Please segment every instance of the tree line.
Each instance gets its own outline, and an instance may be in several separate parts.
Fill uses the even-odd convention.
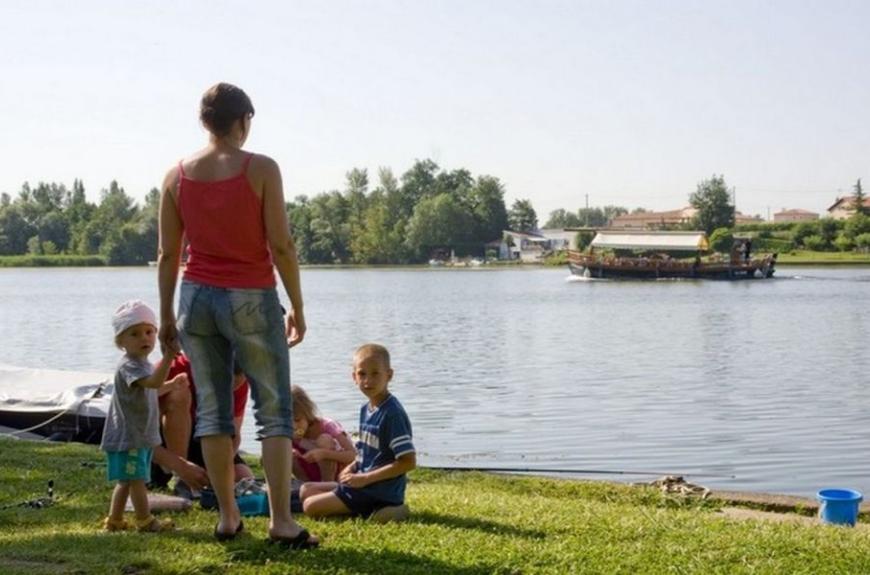
[[[531,230],[537,228],[537,217],[529,200],[516,200],[509,211],[504,202],[505,187],[496,176],[474,176],[467,169],[445,170],[429,159],[419,160],[398,179],[389,168],[379,168],[376,182],[371,184],[367,170],[355,168],[347,172],[344,189],[320,193],[312,197],[298,196],[285,206],[302,263],[350,263],[373,264],[413,263],[427,260],[432,254],[485,255],[486,244],[501,239],[504,229]],[[0,194],[0,255],[60,255],[99,256],[110,265],[138,265],[156,259],[158,233],[159,189],[150,190],[141,206],[115,181],[101,191],[98,203],[88,202],[82,182],[75,179],[71,189],[59,183],[24,184],[14,199],[9,193]]]
[[[517,199],[508,210],[504,202],[505,187],[497,177],[486,175],[474,177],[467,169],[445,170],[429,159],[419,160],[397,179],[390,168],[380,168],[373,184],[366,169],[355,168],[347,172],[343,189],[320,193],[312,197],[300,195],[285,204],[301,262],[313,264],[353,263],[364,264],[397,264],[422,262],[434,256],[491,256],[506,229],[528,233],[538,229],[538,217],[529,199]],[[88,202],[82,182],[75,179],[71,188],[55,183],[24,184],[15,198],[4,192],[0,197],[0,255],[97,256],[110,265],[140,265],[156,258],[158,234],[159,189],[150,189],[141,206],[115,181],[101,191],[98,203]],[[866,250],[870,241],[870,216],[864,213],[861,180],[855,184],[856,215],[843,223],[828,219],[786,226],[781,231],[776,224],[756,224],[755,235],[761,239],[814,250]],[[734,206],[723,176],[716,176],[700,182],[688,202],[698,210],[694,220],[681,226],[687,229],[700,229],[712,234],[719,229],[716,245],[727,243],[734,226]],[[629,210],[619,205],[552,211],[543,228],[602,227]],[[784,252],[787,245],[773,246]],[[631,214],[647,211],[637,207]]]

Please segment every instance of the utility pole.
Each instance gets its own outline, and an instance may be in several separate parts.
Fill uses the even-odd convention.
[[[770,222],[771,220],[770,210],[770,206],[767,206],[767,221]]]
[[[587,192],[585,195],[585,227],[589,227],[589,196]]]

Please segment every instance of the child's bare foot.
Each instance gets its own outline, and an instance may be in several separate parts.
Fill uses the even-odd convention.
[[[383,507],[377,510],[370,516],[370,520],[377,523],[401,522],[408,519],[410,515],[410,508],[405,504],[395,506],[389,506]]]

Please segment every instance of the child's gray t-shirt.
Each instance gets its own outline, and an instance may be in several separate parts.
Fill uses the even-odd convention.
[[[155,368],[145,359],[138,359],[125,355],[119,364],[114,379],[114,391],[106,418],[101,445],[103,451],[124,451],[129,449],[150,448],[160,444],[158,396],[156,389],[133,385],[134,382],[150,376]]]

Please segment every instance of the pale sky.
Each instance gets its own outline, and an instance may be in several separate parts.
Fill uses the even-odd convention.
[[[735,188],[739,211],[765,216],[786,207],[823,211],[838,195],[848,194],[859,176],[870,186],[870,4],[867,0],[641,1],[453,0],[263,2],[217,1],[152,2],[3,0],[0,4],[0,191],[16,194],[23,182],[83,180],[92,200],[115,178],[137,199],[159,183],[168,166],[206,142],[196,114],[201,93],[216,81],[234,82],[249,93],[257,111],[248,148],[274,157],[283,168],[286,198],[344,188],[344,174],[353,167],[367,168],[373,181],[379,166],[391,167],[398,177],[417,159],[431,158],[444,168],[498,176],[506,186],[506,201],[529,198],[543,223],[551,209],[590,206],[617,205],[663,209],[682,208],[699,181],[719,173]]]

